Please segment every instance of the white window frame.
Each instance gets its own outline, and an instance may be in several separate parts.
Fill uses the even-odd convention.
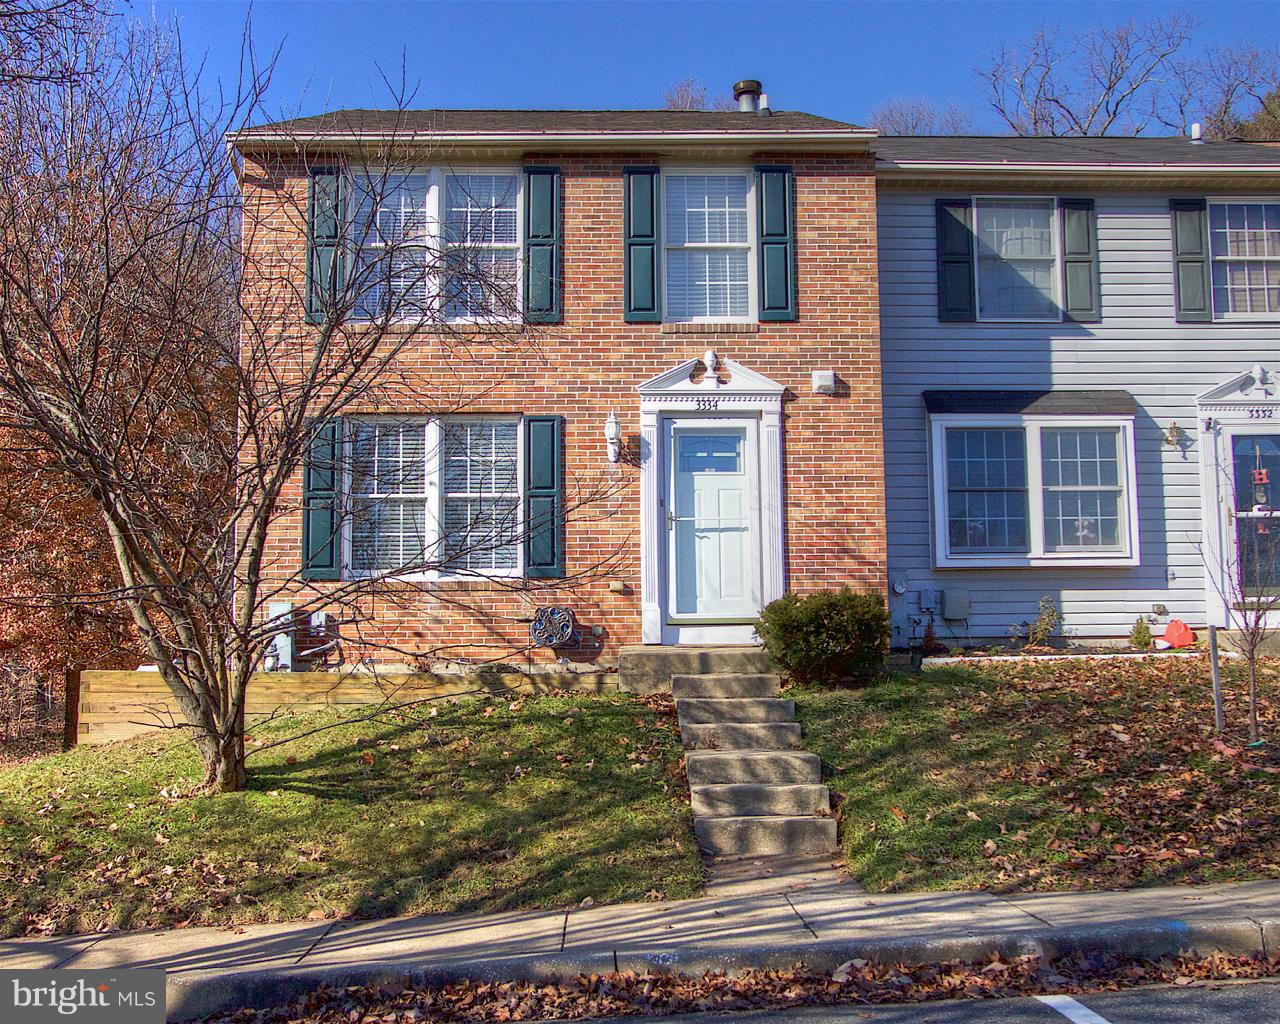
[[[526,481],[524,416],[512,414],[474,414],[440,417],[409,415],[376,414],[349,417],[363,422],[426,423],[425,454],[426,549],[429,561],[437,558],[442,536],[444,494],[442,486],[443,422],[510,422],[516,424],[516,466],[517,476],[515,564],[510,570],[480,573],[464,572],[445,572],[435,568],[395,573],[352,569],[352,524],[350,515],[344,515],[341,530],[342,554],[342,580],[379,579],[412,582],[433,582],[457,580],[518,579],[525,577],[524,548]],[[349,448],[344,447],[341,501],[344,513],[351,503],[354,462]],[[344,446],[351,440],[343,436]]]
[[[449,248],[445,240],[444,223],[444,198],[447,176],[472,174],[495,175],[513,175],[516,185],[516,284],[517,310],[512,317],[458,318],[440,319],[443,324],[517,324],[522,322],[524,313],[525,183],[523,166],[505,165],[444,166],[436,165],[396,169],[392,171],[381,165],[362,165],[349,173],[353,180],[376,179],[390,172],[394,176],[419,176],[427,178],[427,238],[421,245],[435,252],[437,260],[442,264]],[[435,273],[428,280],[429,299],[442,315],[441,273]],[[348,258],[353,260],[357,249],[354,218],[350,223],[351,242],[348,247]],[[391,324],[410,324],[420,322],[420,317],[392,318]],[[360,323],[377,322],[377,317],[353,318]],[[356,202],[349,205],[351,219],[356,215]]]
[[[704,323],[749,324],[759,322],[758,277],[759,243],[757,217],[757,175],[753,167],[739,165],[731,166],[672,165],[660,167],[660,200],[658,229],[662,256],[662,284],[663,323]],[[745,177],[747,184],[746,202],[748,240],[747,247],[748,314],[741,317],[715,316],[702,316],[685,318],[671,316],[668,305],[668,253],[673,249],[741,249],[743,246],[714,243],[691,246],[669,244],[666,231],[667,201],[667,181],[669,177],[694,176],[700,175]]]
[[[1062,282],[1063,266],[1062,244],[1060,234],[1060,197],[1053,195],[1031,194],[985,194],[971,196],[970,203],[973,245],[973,287],[975,322],[1049,324],[1064,322],[1065,316],[1062,299],[1063,286]],[[980,295],[978,206],[980,202],[1024,201],[1028,200],[1047,201],[1052,204],[1050,219],[1051,241],[1053,252],[1053,287],[1052,302],[1057,311],[1056,317],[1017,317],[1005,316],[985,317],[981,315],[982,304]]]
[[[939,414],[929,416],[930,480],[930,503],[933,519],[934,568],[1085,566],[1090,567],[1137,566],[1140,556],[1134,417],[995,414],[991,415]],[[1027,553],[991,552],[950,552],[948,520],[948,487],[945,431],[950,428],[989,429],[1023,429],[1025,442],[1028,548]],[[1120,484],[1122,488],[1121,509],[1128,518],[1121,521],[1122,543],[1118,549],[1085,549],[1047,552],[1044,541],[1043,482],[1040,430],[1045,429],[1118,429],[1120,433]]]
[[[1218,257],[1213,254],[1212,207],[1216,205],[1274,205],[1280,202],[1280,195],[1250,196],[1207,196],[1205,213],[1206,255],[1209,262],[1208,285],[1213,318],[1214,322],[1265,323],[1280,323],[1280,312],[1246,313],[1219,311],[1214,297],[1213,276],[1213,266],[1219,262],[1225,263],[1255,261],[1275,261],[1280,268],[1280,257]]]

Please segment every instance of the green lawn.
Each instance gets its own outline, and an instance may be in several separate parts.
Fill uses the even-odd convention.
[[[793,690],[808,747],[824,759],[834,797],[842,804],[841,836],[851,874],[871,890],[1090,888],[1280,876],[1280,756],[1275,745],[1247,751],[1239,666],[1227,671],[1229,733],[1215,745],[1206,660],[1132,661],[1009,663],[895,675],[862,691]],[[1263,735],[1276,739],[1280,701],[1274,668],[1268,668],[1263,687]]]
[[[659,702],[624,696],[574,696],[440,702],[337,728],[250,756],[250,789],[237,795],[189,796],[200,772],[193,749],[172,736],[76,750],[0,770],[0,933],[15,934],[281,920],[343,915],[365,916],[522,908],[696,895],[701,889],[701,866],[693,838],[673,714]],[[251,740],[261,744],[337,718],[323,713],[254,728]]]

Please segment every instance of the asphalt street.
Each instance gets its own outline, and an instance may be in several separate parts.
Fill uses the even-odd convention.
[[[1164,988],[1158,987],[1071,997],[1047,997],[1055,1006],[1031,997],[976,1001],[943,1001],[905,1006],[851,1006],[711,1014],[661,1018],[674,1024],[853,1024],[1278,1024],[1280,1020],[1280,982],[1229,983],[1215,987]]]

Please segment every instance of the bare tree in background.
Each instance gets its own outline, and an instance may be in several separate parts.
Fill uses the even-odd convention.
[[[108,0],[5,0],[0,5],[0,85],[25,82],[65,82],[75,74],[75,68],[68,64],[65,43],[68,37],[82,34],[107,14]]]
[[[922,98],[891,98],[873,109],[868,118],[868,126],[877,129],[882,135],[923,136],[944,136],[974,134],[974,119],[968,112],[953,104],[941,108],[927,99]]]
[[[307,269],[305,245],[278,245],[281,223],[306,230],[310,166],[340,161],[298,137],[285,156],[240,166],[225,144],[226,134],[254,118],[271,69],[258,69],[246,39],[243,80],[233,93],[206,94],[171,30],[97,22],[64,40],[66,61],[78,67],[75,88],[27,78],[0,92],[0,423],[49,456],[47,469],[93,503],[120,570],[121,585],[53,597],[60,601],[123,607],[180,709],[203,760],[208,788],[229,792],[245,785],[245,709],[248,684],[281,629],[268,610],[283,598],[302,619],[323,609],[357,647],[378,641],[361,633],[368,600],[389,600],[380,585],[397,576],[395,594],[427,596],[427,587],[399,577],[441,571],[489,575],[472,552],[510,549],[528,529],[516,507],[501,502],[435,547],[409,529],[401,548],[356,577],[318,587],[301,577],[293,544],[288,559],[267,543],[276,526],[295,539],[302,510],[299,469],[308,451],[320,472],[359,474],[358,439],[335,444],[314,426],[350,411],[404,409],[404,395],[415,395],[414,412],[430,419],[473,407],[503,382],[517,353],[535,356],[539,335],[513,317],[514,265],[495,256],[481,196],[470,229],[433,245],[416,214],[389,226],[367,212],[395,206],[414,166],[430,159],[430,140],[391,131],[342,174],[343,186],[316,196],[333,213],[330,258]],[[400,359],[409,345],[446,346],[453,374],[428,396]],[[604,475],[569,484],[564,517],[613,492],[616,481]],[[492,575],[495,583],[525,592],[550,583],[559,591],[610,571],[606,559],[576,575],[543,583]],[[334,529],[351,529],[391,506],[351,500]],[[452,302],[466,302],[471,323],[456,331],[446,310]],[[258,178],[253,208],[242,209],[239,175]],[[309,271],[330,284],[308,295]]]
[[[689,77],[674,83],[665,90],[663,96],[663,108],[670,110],[688,110],[733,111],[738,109],[731,96],[719,95],[711,96],[706,85],[702,81]]]

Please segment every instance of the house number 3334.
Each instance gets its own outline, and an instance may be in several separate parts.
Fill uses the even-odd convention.
[[[697,398],[695,401],[695,408],[699,411],[712,411],[718,409],[720,402],[719,398]]]

